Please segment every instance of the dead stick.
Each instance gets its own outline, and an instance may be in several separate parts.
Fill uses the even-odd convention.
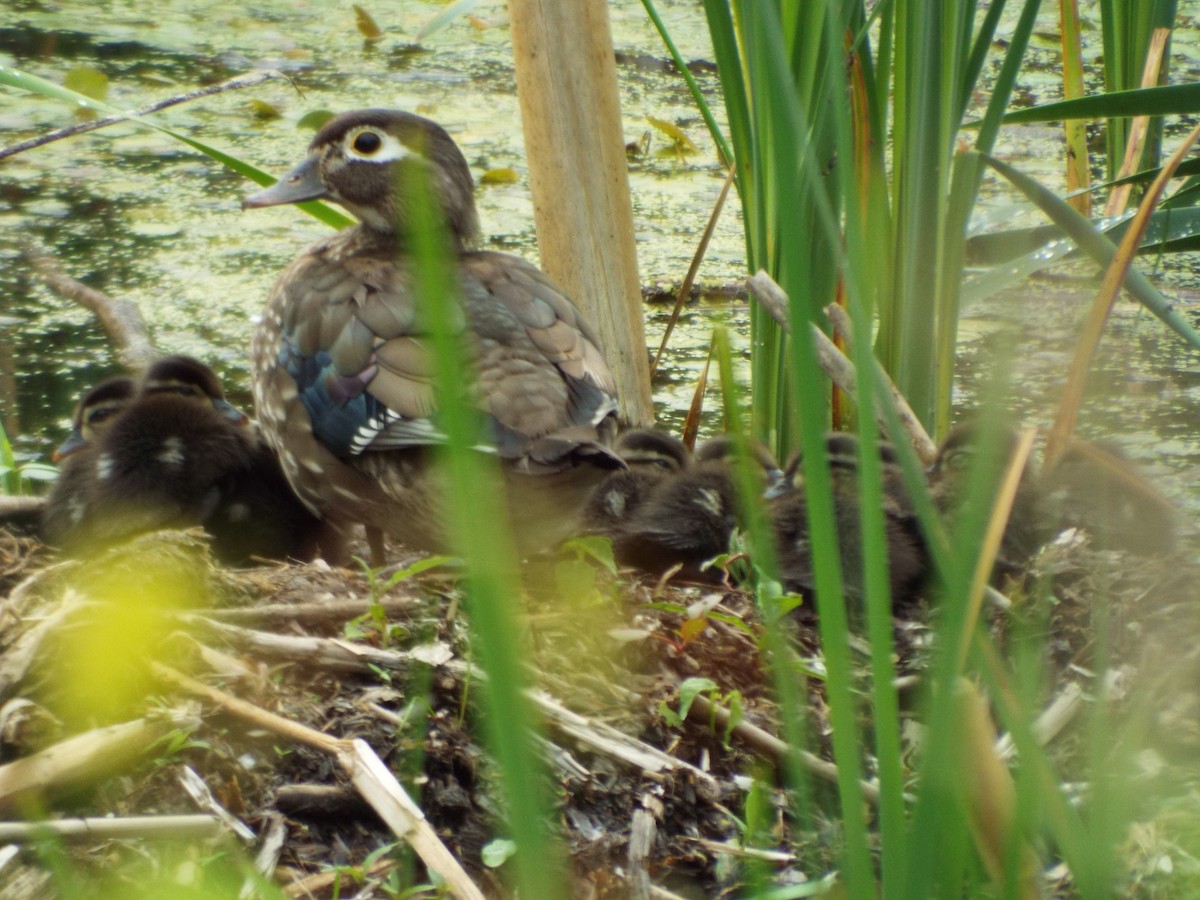
[[[838,783],[838,771],[836,765],[808,751],[794,750],[785,741],[744,720],[733,726],[732,732],[744,741],[758,753],[779,763],[793,752],[802,766],[813,774],[834,784]],[[722,729],[728,725],[730,715],[727,709],[715,707],[703,696],[695,696],[689,711],[688,718],[708,722],[714,721]],[[877,786],[868,782],[860,782],[860,787],[867,801],[877,806],[879,802],[879,790]]]
[[[122,362],[130,370],[139,371],[147,367],[157,356],[149,337],[144,319],[136,305],[130,301],[115,299],[78,281],[64,272],[58,260],[44,251],[26,243],[22,246],[22,253],[40,278],[56,293],[83,306],[94,313],[117,349]]]
[[[855,367],[853,363],[816,324],[810,324],[820,367],[851,400],[857,396]],[[936,446],[899,390],[877,364],[878,368],[887,384],[900,421],[908,433],[912,444],[922,462],[930,465],[938,455]],[[780,286],[764,271],[760,271],[746,280],[750,293],[778,324],[790,333],[791,328],[788,313],[788,298]],[[825,309],[836,328],[848,341],[852,339],[845,311],[834,303]],[[876,412],[876,420],[882,428],[887,426],[881,406]]]
[[[1,159],[56,141],[103,128],[130,119],[153,113],[178,104],[227,91],[256,85],[273,78],[285,76],[274,70],[265,70],[250,75],[240,76],[212,86],[161,100],[135,110],[128,115],[114,115],[76,124],[0,149]]]
[[[31,756],[19,759],[0,768],[0,814],[8,814],[31,802],[40,802],[46,794],[64,792],[100,779],[129,766],[134,759],[151,748],[158,739],[180,725],[169,718],[148,719],[144,718],[75,735]]]
[[[361,739],[347,740],[339,739],[268,711],[196,680],[160,663],[151,662],[151,670],[162,680],[188,692],[207,699],[230,714],[296,742],[332,756],[344,770],[352,782],[396,835],[408,843],[431,870],[442,877],[455,895],[470,900],[483,900],[483,895],[427,822],[422,812],[371,748]]]
[[[167,840],[180,839],[200,839],[214,837],[226,832],[222,822],[212,815],[195,814],[189,815],[134,816],[119,818],[74,818],[29,822],[0,822],[0,843],[25,843],[51,837],[59,839],[125,840],[134,838]]]
[[[451,659],[452,653],[446,644],[440,643],[418,646],[410,650],[400,651],[378,648],[362,643],[339,639],[294,635],[283,635],[215,622],[190,614],[181,614],[180,618],[186,623],[199,625],[213,634],[218,635],[243,648],[251,649],[261,654],[296,662],[306,663],[341,671],[369,671],[372,665],[392,669],[402,669],[413,664],[439,665]]]
[[[258,624],[276,624],[296,621],[301,624],[312,624],[327,621],[342,621],[369,613],[373,609],[370,601],[364,599],[294,604],[283,603],[241,608],[218,608],[194,610],[193,614],[209,619]],[[385,598],[378,601],[377,607],[388,615],[409,612],[420,601],[411,597]]]
[[[1117,181],[1135,173],[1144,150],[1150,117],[1144,115],[1134,117],[1129,129],[1123,162],[1117,174]],[[1170,28],[1155,28],[1147,51],[1140,87],[1150,88],[1157,84],[1165,47],[1171,33]],[[1127,208],[1133,185],[1128,183],[1114,187],[1104,210],[1104,216],[1114,216],[1122,214]]]

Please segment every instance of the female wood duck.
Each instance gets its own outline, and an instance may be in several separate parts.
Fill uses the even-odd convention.
[[[878,445],[882,466],[882,501],[884,516],[884,535],[887,547],[890,591],[894,607],[908,605],[918,596],[928,571],[928,557],[915,515],[897,464],[894,448],[882,442]],[[854,434],[832,431],[824,440],[831,476],[835,522],[844,582],[848,595],[859,596],[862,590],[862,547],[858,473],[860,442]],[[768,492],[781,577],[786,588],[812,599],[815,585],[806,499],[798,479],[802,477],[802,458],[798,455],[790,462],[780,486]]]
[[[111,425],[117,415],[133,401],[137,388],[134,379],[123,376],[107,379],[84,393],[74,410],[72,431],[53,454],[53,459],[60,464],[59,477],[47,498],[41,521],[42,537],[51,545],[62,545],[70,540],[71,533],[83,523],[88,514],[88,491],[94,465],[94,445]]]
[[[447,543],[437,474],[429,464],[429,447],[440,443],[430,335],[422,304],[442,301],[417,295],[407,250],[415,211],[404,179],[426,178],[454,251],[461,326],[468,338],[475,376],[474,397],[490,432],[485,439],[499,455],[509,498],[509,513],[521,549],[528,552],[575,533],[588,495],[610,470],[624,466],[608,448],[616,429],[615,388],[611,373],[588,327],[571,301],[536,267],[511,254],[473,250],[478,230],[471,175],[460,149],[438,124],[407,112],[371,108],[338,115],[313,137],[306,160],[277,184],[246,198],[243,206],[256,208],[323,198],[345,206],[361,223],[309,247],[287,268],[273,288],[252,346],[256,408],[266,437],[279,453],[289,480],[307,504],[336,521],[366,523],[417,549],[443,549]]]
[[[690,453],[681,440],[654,429],[633,429],[620,434],[614,449],[629,469],[611,472],[590,496],[583,515],[583,531],[616,538],[634,513],[663,479],[686,468],[690,463]]]
[[[706,442],[698,448],[692,465],[659,481],[617,534],[613,544],[618,562],[658,574],[679,564],[682,576],[693,579],[712,580],[719,577],[720,572],[701,568],[706,561],[728,551],[733,531],[742,521],[736,486],[730,465],[734,451],[734,440],[726,435]],[[778,472],[778,464],[768,450],[759,443],[751,441],[748,447],[762,486]]]
[[[188,357],[169,357],[148,368],[137,397],[121,411],[80,455],[87,462],[80,483],[79,515],[66,532],[49,535],[69,552],[89,551],[154,529],[203,525],[212,536],[214,552],[224,562],[241,565],[254,557],[281,558],[312,558],[320,521],[293,495],[271,450],[243,425],[247,418],[226,402],[219,382],[208,367]]]
[[[985,441],[983,424],[975,420],[969,420],[955,426],[948,432],[928,473],[932,498],[940,512],[952,523],[972,499],[966,495],[973,465],[987,465],[994,474],[993,492],[998,489],[1004,470],[1017,447],[1018,435],[1015,429],[1006,424],[998,425],[991,439]],[[1022,473],[997,556],[995,574],[1006,576],[1018,576],[1045,541],[1052,535],[1051,518],[1044,500],[1041,479],[1037,467],[1031,457]]]

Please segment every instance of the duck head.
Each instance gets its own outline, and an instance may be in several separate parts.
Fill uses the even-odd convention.
[[[245,425],[249,418],[226,400],[222,385],[212,369],[200,361],[188,356],[176,355],[159,359],[148,368],[143,377],[140,393],[140,397],[169,394],[202,403],[210,403],[215,410],[237,425]]]
[[[130,378],[122,376],[105,380],[88,391],[82,396],[73,414],[73,429],[69,436],[52,454],[52,460],[58,462],[89,445],[102,435],[115,416],[132,402],[136,389],[135,382]]]
[[[367,230],[389,237],[407,230],[413,215],[410,191],[405,188],[415,178],[426,178],[441,207],[445,223],[459,250],[475,244],[479,227],[473,196],[473,181],[466,160],[455,142],[441,126],[424,117],[398,110],[370,109],[347,112],[328,121],[313,137],[306,159],[274,185],[244,198],[242,208],[255,208],[320,199],[335,201],[357,217]]]

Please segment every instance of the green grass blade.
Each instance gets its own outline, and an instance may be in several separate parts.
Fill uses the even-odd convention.
[[[125,116],[133,123],[159,132],[187,145],[259,185],[268,186],[277,182],[276,178],[252,165],[212,146],[157,124],[143,117],[129,115],[126,111],[12,67],[0,65],[0,84],[109,114]],[[354,224],[354,220],[329,205],[319,201],[294,204],[322,222],[339,229]]]
[[[452,540],[467,566],[467,596],[474,641],[485,671],[486,727],[499,768],[509,828],[518,848],[515,860],[521,896],[553,898],[566,896],[568,882],[561,848],[552,837],[545,776],[537,747],[534,711],[525,691],[529,684],[519,620],[520,583],[516,575],[520,558],[507,530],[496,525],[507,520],[500,473],[494,458],[473,450],[483,429],[480,415],[463,385],[472,382],[463,376],[471,370],[454,310],[460,301],[458,277],[444,223],[433,215],[432,189],[426,178],[416,177],[404,183],[416,212],[410,237],[415,289],[431,330],[435,352],[434,381],[438,388],[438,421],[448,438],[440,462],[445,468],[448,495],[445,499]]]
[[[1108,266],[1116,252],[1115,245],[1093,227],[1089,221],[1066,203],[1032,179],[995,158],[984,156],[985,161],[1020,190],[1102,267]],[[1138,271],[1131,267],[1124,281],[1125,288],[1152,313],[1191,345],[1200,349],[1200,335],[1193,328],[1187,318]]]
[[[1040,105],[1007,113],[1002,120],[1007,124],[1021,124],[1058,121],[1066,119],[1087,118],[1182,115],[1194,115],[1200,112],[1200,82],[1134,89],[1090,96]]]
[[[659,34],[667,50],[688,87],[694,101],[720,153],[722,163],[727,166],[733,163],[733,152],[725,136],[721,131],[699,86],[674,43],[652,0],[642,0],[643,6]]]

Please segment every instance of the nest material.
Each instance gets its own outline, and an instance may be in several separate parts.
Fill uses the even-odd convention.
[[[158,883],[181,853],[249,859],[273,839],[275,853],[260,853],[259,868],[295,896],[333,896],[339,878],[358,878],[358,896],[384,896],[383,884],[421,884],[421,866],[402,850],[380,855],[398,836],[349,782],[336,754],[253,723],[225,706],[152,676],[148,664],[167,665],[338,744],[361,738],[400,779],[445,848],[486,896],[509,896],[511,866],[493,867],[494,840],[507,837],[494,764],[481,740],[480,678],[472,665],[463,594],[452,570],[435,570],[385,589],[382,579],[317,563],[231,572],[211,566],[203,539],[185,532],[144,537],[97,560],[48,565],[37,547],[0,534],[0,547],[28,548],[26,563],[14,552],[10,570],[25,576],[0,610],[0,700],[20,702],[11,729],[0,709],[0,751],[37,760],[37,749],[86,737],[96,744],[98,761],[80,774],[48,776],[41,795],[10,796],[0,768],[1,817],[196,816],[198,803],[188,770],[208,791],[200,812],[223,817],[215,835],[164,842],[156,818],[143,835],[65,844],[71,869],[85,884]],[[747,873],[739,823],[751,773],[773,784],[781,716],[758,651],[764,635],[753,600],[746,593],[615,579],[574,559],[531,568],[526,585],[527,634],[546,732],[541,754],[553,783],[557,823],[569,850],[575,897],[718,896],[737,891]],[[1200,612],[1190,598],[1196,569],[1183,559],[1135,561],[1078,547],[1045,553],[1012,610],[993,615],[992,629],[1001,647],[1040,628],[1051,650],[1053,693],[1081,679],[1096,659],[1097,597],[1104,597],[1108,651],[1114,666],[1153,676],[1139,680],[1155,704],[1152,725],[1184,750],[1200,741],[1200,699],[1194,689],[1200,653],[1167,653],[1183,628],[1200,631]],[[824,875],[837,861],[836,801],[832,789],[817,788],[817,816],[802,825],[785,816],[783,794],[777,795],[772,878],[781,885]],[[26,850],[0,865],[0,894],[43,897],[52,884],[35,853]],[[921,610],[895,626],[899,671],[919,681],[928,649],[930,629]],[[828,718],[820,681],[807,683],[811,769],[829,777]],[[801,612],[785,623],[797,659],[820,662],[816,619]],[[230,863],[192,870],[188,884],[238,892],[244,869]],[[683,725],[673,722],[682,683],[707,677],[718,689],[700,699]],[[87,656],[97,642],[112,644],[103,679],[88,683]],[[225,818],[246,825],[255,844],[241,848]],[[867,686],[867,658],[859,652],[862,683]],[[1038,592],[1039,573],[1054,595]]]

